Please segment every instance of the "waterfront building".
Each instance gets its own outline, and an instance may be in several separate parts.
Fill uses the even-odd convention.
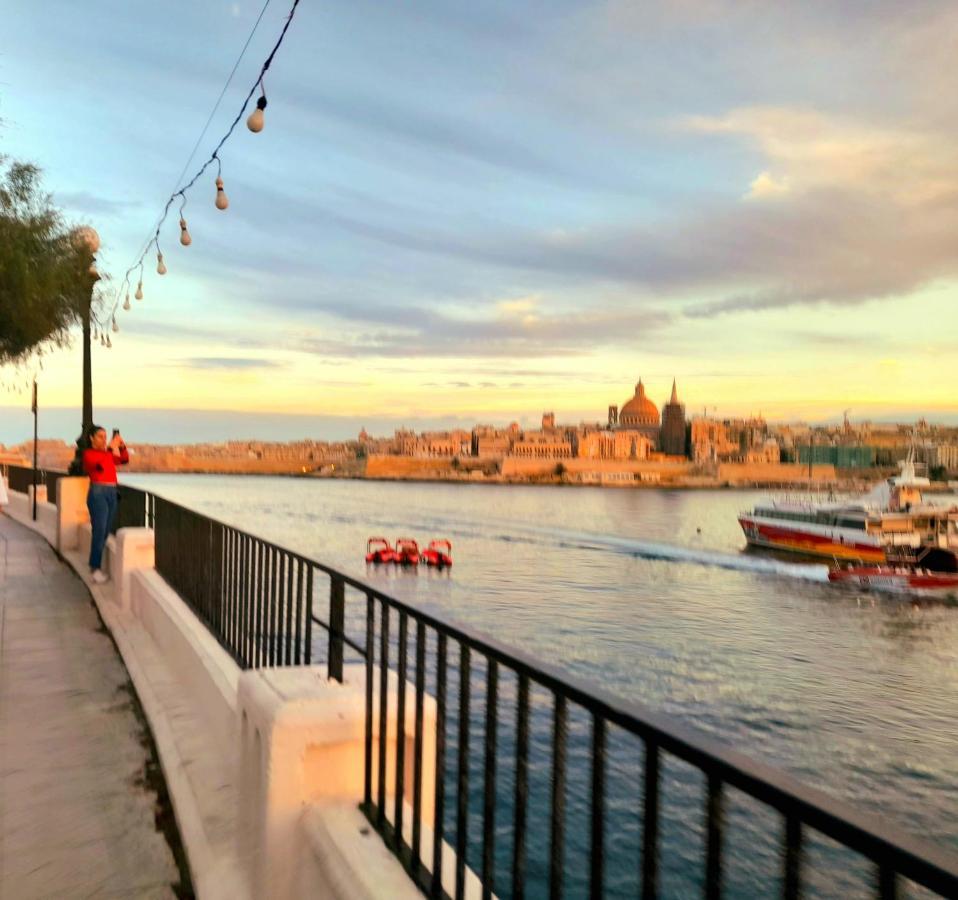
[[[501,458],[509,454],[514,442],[518,437],[519,429],[517,424],[513,423],[509,429],[498,429],[490,425],[478,425],[471,432],[471,447],[473,456],[481,458]]]
[[[690,425],[692,459],[696,462],[728,461],[736,458],[740,452],[738,441],[730,440],[725,422],[705,417],[694,417]]]
[[[618,414],[618,424],[620,428],[636,430],[649,439],[653,446],[658,447],[660,438],[660,414],[655,404],[646,394],[644,386],[640,378],[635,388],[635,394],[621,408]]]
[[[565,435],[553,428],[548,430],[532,430],[523,432],[511,447],[511,455],[522,458],[555,459],[564,459],[573,457],[573,446],[571,440]]]
[[[958,471],[958,444],[948,444],[927,442],[916,447],[916,460],[925,463],[929,469],[941,467],[950,472]]]
[[[670,401],[663,407],[660,443],[660,448],[665,454],[675,456],[686,456],[686,435],[685,406],[678,401],[676,383],[674,378]]]
[[[745,462],[749,463],[764,464],[778,464],[781,460],[781,449],[779,443],[775,438],[769,437],[760,445],[749,449],[745,457]]]
[[[876,462],[876,448],[872,446],[859,446],[799,445],[797,448],[799,464],[808,464],[811,458],[812,464],[832,464],[836,469],[847,468],[869,468],[874,466]]]
[[[587,431],[579,435],[577,443],[576,456],[580,458],[620,460],[647,460],[654,449],[653,444],[646,435],[635,429],[597,429]]]

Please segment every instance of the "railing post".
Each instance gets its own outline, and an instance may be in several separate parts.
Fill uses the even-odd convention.
[[[345,584],[342,578],[332,575],[330,583],[330,601],[328,643],[328,677],[342,683],[343,675],[345,613]]]

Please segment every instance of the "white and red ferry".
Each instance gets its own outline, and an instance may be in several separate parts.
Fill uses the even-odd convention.
[[[921,489],[929,485],[929,479],[915,475],[914,458],[910,455],[901,465],[901,473],[876,486],[871,492],[854,501],[819,503],[808,501],[768,501],[739,516],[739,521],[749,545],[865,563],[887,563],[889,549],[928,546],[958,548],[958,506],[949,508],[927,504],[923,501]]]
[[[920,548],[917,553],[907,552],[893,554],[891,564],[885,565],[871,565],[849,564],[844,567],[836,567],[829,572],[829,581],[861,588],[902,593],[937,594],[958,593],[958,552],[934,547]]]

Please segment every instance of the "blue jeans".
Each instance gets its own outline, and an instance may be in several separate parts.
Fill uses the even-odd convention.
[[[103,551],[116,513],[118,496],[116,484],[103,484],[91,483],[87,499],[87,504],[91,519],[92,537],[89,563],[92,570],[101,569]]]

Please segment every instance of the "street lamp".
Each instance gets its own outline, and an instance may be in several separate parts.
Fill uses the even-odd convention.
[[[87,250],[90,254],[91,260],[88,272],[90,283],[89,293],[83,299],[80,310],[83,336],[83,357],[82,418],[81,433],[76,443],[76,453],[70,468],[70,475],[82,475],[82,454],[93,422],[92,407],[91,323],[91,314],[93,291],[100,276],[97,269],[95,256],[100,247],[100,239],[96,230],[89,226],[81,226],[74,230],[73,239],[77,248]]]
[[[88,226],[81,226],[74,231],[74,239],[79,246],[88,250],[91,256],[89,271],[91,281],[89,297],[85,297],[81,312],[83,335],[83,387],[82,410],[82,435],[86,435],[93,423],[92,408],[91,324],[92,293],[96,283],[100,278],[96,265],[95,256],[100,246],[100,239],[96,230]]]

